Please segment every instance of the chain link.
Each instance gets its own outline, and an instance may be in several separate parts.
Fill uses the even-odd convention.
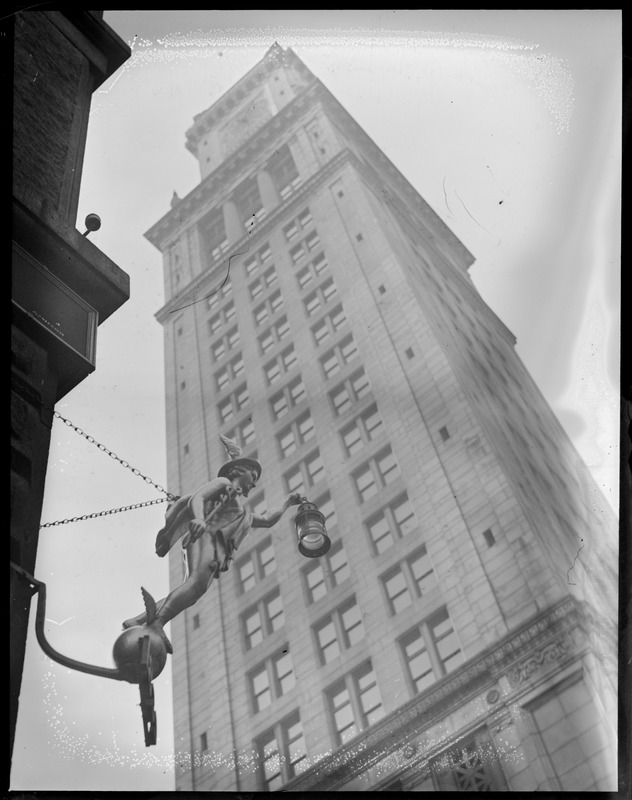
[[[161,503],[168,502],[169,498],[165,497],[118,508],[102,511],[62,520],[47,523],[40,525],[40,529],[44,528],[53,527],[69,523],[101,517],[117,513],[140,508]]]
[[[85,438],[134,474],[140,477],[147,483],[166,495],[166,497],[108,510],[102,511],[62,520],[41,524],[39,528],[47,528],[84,520],[92,519],[161,503],[174,501],[180,498],[166,490],[147,476],[143,475],[139,470],[131,466],[126,460],[122,459],[106,447],[56,411],[54,411],[54,416]]]
[[[91,436],[87,434],[79,427],[75,425],[69,420],[65,418],[56,411],[54,411],[54,415],[59,419],[93,444],[100,450],[104,452],[134,474],[142,478],[147,483],[166,495],[168,500],[174,500],[178,498],[148,477],[144,475],[137,469],[131,466],[127,461],[122,459],[102,444],[97,441]]]

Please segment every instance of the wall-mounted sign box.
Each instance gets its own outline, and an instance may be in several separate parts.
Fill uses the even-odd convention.
[[[51,359],[51,363],[58,375],[60,391],[64,394],[95,369],[96,339],[98,313],[55,275],[14,241],[12,264],[12,300],[14,321],[47,351]]]

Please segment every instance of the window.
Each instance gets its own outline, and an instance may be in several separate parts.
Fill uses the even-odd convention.
[[[210,335],[214,335],[220,331],[233,320],[236,315],[236,309],[233,301],[230,301],[218,312],[208,319],[208,326]]]
[[[384,710],[376,678],[369,661],[337,683],[327,691],[327,695],[330,713],[338,744],[343,744],[348,741],[384,716]]]
[[[328,263],[323,253],[321,253],[313,259],[313,261],[296,273],[297,280],[300,289],[305,289],[314,281],[323,274],[324,274],[328,267]],[[299,256],[297,262],[293,257],[293,261],[295,265],[300,261],[304,252],[301,247]]]
[[[265,578],[276,570],[276,563],[273,545],[271,539],[267,539],[266,541],[260,544],[245,557],[237,561],[236,566],[236,572],[238,579],[239,586],[242,592],[248,591]]]
[[[350,571],[344,549],[340,541],[332,544],[331,551],[310,563],[303,569],[303,579],[309,603],[315,602],[326,595],[350,576]],[[319,505],[320,510],[323,506]]]
[[[207,734],[208,733],[204,732],[200,735],[200,750],[204,752],[208,750],[208,743]]]
[[[289,145],[285,144],[278,148],[267,164],[267,169],[282,199],[286,199],[301,182],[300,176],[296,167]]]
[[[363,368],[355,372],[346,380],[331,391],[329,396],[335,413],[340,415],[351,409],[353,403],[357,402],[369,394],[371,390],[369,382]]]
[[[274,265],[264,272],[262,276],[253,281],[249,286],[250,296],[254,300],[258,297],[265,291],[275,284],[278,278]]]
[[[313,628],[317,651],[319,657],[322,664],[327,664],[339,656],[342,651],[351,647],[365,637],[361,612],[354,597],[349,600],[326,617],[319,621]]]
[[[309,411],[298,418],[289,426],[280,432],[276,437],[281,454],[285,457],[296,451],[302,445],[314,437],[314,426],[312,418]]]
[[[318,323],[312,327],[312,333],[316,345],[319,346],[331,336],[335,335],[346,322],[346,316],[340,304],[339,306],[327,315]]]
[[[350,456],[360,451],[368,444],[378,437],[383,430],[383,424],[376,405],[374,404],[361,414],[350,424],[343,428],[340,433],[347,455]]]
[[[199,228],[203,244],[203,250],[207,255],[209,265],[222,255],[227,252],[229,245],[225,230],[224,221],[223,210],[220,208],[212,211],[204,217],[200,223]]]
[[[241,183],[234,193],[232,198],[236,205],[241,219],[247,232],[251,230],[257,220],[262,218],[265,214],[257,182],[256,177],[250,177]]]
[[[329,378],[339,371],[354,358],[358,355],[357,345],[350,334],[320,359],[322,369],[326,378]]]
[[[290,470],[284,475],[287,491],[290,492],[305,492],[307,487],[311,487],[324,477],[325,472],[323,463],[319,451],[316,450]]]
[[[304,299],[304,305],[308,316],[314,316],[337,292],[337,288],[332,278],[328,278],[313,292]]]
[[[211,310],[220,306],[222,302],[232,294],[232,284],[229,277],[216,288],[209,292],[205,299],[206,299],[206,305],[208,310]]]
[[[244,408],[249,401],[249,395],[246,384],[244,384],[217,406],[221,422],[224,423],[233,418],[237,412]]]
[[[276,290],[269,298],[254,309],[253,313],[256,325],[261,325],[267,321],[269,317],[273,316],[283,306],[283,299],[280,290]]]
[[[269,244],[266,244],[253,255],[247,258],[244,262],[244,268],[248,277],[254,275],[259,269],[267,264],[271,264],[272,256],[272,252]]]
[[[295,683],[295,679],[290,654],[286,645],[283,650],[265,661],[249,674],[249,679],[251,700],[254,713],[261,711],[271,705],[273,701],[279,698],[291,690]]]
[[[403,494],[384,508],[367,522],[366,525],[375,553],[380,554],[392,546],[395,540],[404,536],[417,528],[418,524],[411,504],[407,495]]]
[[[306,391],[300,375],[291,381],[279,392],[270,399],[270,405],[274,419],[280,419],[288,413],[291,408],[297,405],[306,397]]]
[[[302,726],[297,711],[292,716],[281,722],[257,740],[256,746],[260,768],[260,779],[264,791],[276,791],[281,786],[309,767]]]
[[[225,335],[211,345],[211,353],[214,361],[219,361],[226,355],[239,345],[240,339],[239,332],[236,326]]]
[[[216,385],[218,390],[220,391],[226,388],[230,382],[238,378],[244,371],[244,362],[241,353],[234,358],[221,370],[215,374]]]
[[[431,773],[436,787],[428,786],[427,790],[456,792],[461,791],[490,792],[503,792],[508,789],[488,730],[481,730],[470,738],[462,741],[431,761]],[[421,787],[406,787],[416,791],[421,790]]]
[[[264,372],[268,385],[270,385],[279,379],[296,365],[298,361],[294,347],[291,345],[278,356],[264,365]]]
[[[279,591],[277,591],[263,599],[253,608],[244,614],[242,618],[243,628],[247,649],[253,648],[265,638],[280,629],[284,624],[284,611]]]
[[[422,596],[437,585],[437,579],[425,547],[424,547],[409,556],[395,567],[390,570],[381,578],[388,601],[391,613],[396,614],[410,606],[414,600]]]
[[[284,234],[288,242],[289,242],[297,238],[302,232],[306,228],[312,223],[312,216],[309,208],[305,208],[302,212],[298,214],[297,218],[283,229]]]
[[[353,478],[362,503],[366,501],[378,493],[379,489],[391,483],[399,475],[399,469],[392,451],[389,446],[353,473]]]
[[[264,332],[258,339],[260,350],[263,355],[277,344],[287,338],[290,334],[290,327],[286,317],[284,316],[277,322]]]
[[[444,608],[429,619],[411,630],[400,641],[400,645],[415,693],[420,693],[439,679],[463,663],[464,659],[457,637],[446,609]]]
[[[238,425],[225,433],[226,436],[236,442],[244,448],[254,443],[255,439],[255,429],[252,420],[248,418]]]

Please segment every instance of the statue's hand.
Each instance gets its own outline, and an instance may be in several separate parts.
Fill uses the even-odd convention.
[[[195,541],[206,532],[206,523],[203,521],[198,519],[194,519],[189,522],[189,530],[191,537],[191,541]]]
[[[288,495],[286,502],[288,506],[301,504],[302,500],[301,494],[297,492]]]

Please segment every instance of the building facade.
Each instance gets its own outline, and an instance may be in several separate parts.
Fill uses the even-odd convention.
[[[129,298],[129,276],[86,237],[82,222],[77,230],[77,211],[89,112],[93,92],[131,56],[130,48],[102,21],[102,11],[53,10],[29,8],[4,16],[2,34],[13,41],[13,136],[11,378],[11,561],[19,570],[11,570],[10,732],[12,749],[33,588],[20,569],[32,577],[35,566],[54,405],[95,369],[96,328]]]
[[[235,563],[197,604],[171,622],[178,789],[226,791],[421,790],[606,790],[616,789],[616,520],[514,349],[515,338],[479,296],[467,272],[474,258],[297,56],[275,44],[252,70],[193,122],[186,145],[200,162],[201,182],[145,234],[163,254],[166,303],[156,316],[164,326],[169,490],[186,494],[214,476],[226,457],[218,433],[234,438],[263,464],[263,474],[249,502],[256,511],[278,506],[288,492],[299,491],[325,513],[332,546],[326,555],[314,560],[299,555],[290,516],[270,530],[252,532],[237,551]],[[170,580],[174,586],[183,579],[181,555],[170,553]]]

